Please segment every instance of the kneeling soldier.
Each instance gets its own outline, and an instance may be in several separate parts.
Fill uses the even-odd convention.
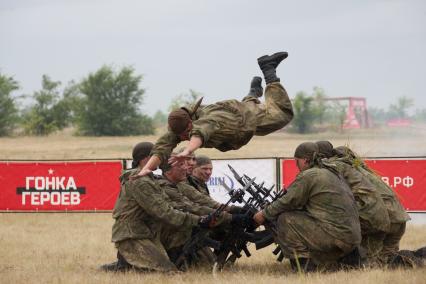
[[[284,196],[275,201],[254,216],[254,220],[259,224],[263,224],[267,220],[277,220],[277,240],[285,256],[289,258],[294,270],[298,261],[304,271],[313,271],[319,265],[337,262],[341,258],[355,250],[360,243],[361,239],[359,218],[354,198],[350,190],[332,164],[322,165],[316,157],[319,150],[315,143],[307,142],[298,146],[294,155],[300,172]]]
[[[193,228],[205,220],[199,216],[189,213],[183,212],[172,207],[170,200],[165,191],[157,182],[158,177],[151,175],[132,181],[128,178],[137,173],[139,168],[133,170],[127,171],[120,177],[121,187],[120,193],[113,210],[113,217],[115,220],[112,230],[112,239],[118,251],[117,256],[118,260],[114,263],[102,266],[101,269],[108,271],[124,271],[130,269],[134,269],[146,271],[172,272],[177,270],[176,266],[171,262],[168,256],[162,239],[163,229],[165,225],[175,228],[177,230],[191,232]],[[134,167],[147,158],[150,150],[148,144],[144,145],[138,149],[146,154],[145,159],[142,154],[134,158]]]

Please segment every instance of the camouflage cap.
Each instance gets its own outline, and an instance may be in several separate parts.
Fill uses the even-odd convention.
[[[153,148],[154,144],[150,142],[140,142],[134,146],[132,153],[132,159],[133,159],[132,163],[132,167],[135,168],[137,167],[140,161],[149,156],[151,151]]]
[[[188,124],[191,120],[190,114],[183,108],[179,108],[181,109],[174,110],[169,114],[168,119],[168,123],[170,130],[174,133],[178,135],[184,132],[187,128]]]
[[[208,157],[204,155],[198,155],[198,157],[197,155],[195,159],[196,161],[196,167],[198,167],[208,164],[212,164],[211,159]]]
[[[352,158],[356,158],[357,156],[349,147],[345,146],[340,146],[333,149],[334,154],[339,157],[345,157],[347,156]]]
[[[312,142],[305,142],[301,144],[296,148],[294,156],[296,158],[312,160],[314,157],[316,155],[314,154],[319,152],[319,148],[318,145]]]
[[[330,157],[334,156],[333,149],[333,145],[328,141],[318,141],[314,143],[316,143],[319,149],[319,153],[326,157],[326,158],[330,158]]]

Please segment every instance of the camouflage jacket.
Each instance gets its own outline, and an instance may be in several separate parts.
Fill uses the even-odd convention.
[[[388,215],[389,215],[390,223],[404,223],[411,219],[400,202],[394,191],[386,183],[382,181],[380,177],[372,172],[361,167],[359,167],[360,172],[367,177],[372,184],[373,184],[380,195],[387,209]]]
[[[350,188],[354,196],[357,206],[361,224],[362,234],[365,234],[379,232],[388,232],[390,229],[390,221],[387,209],[379,193],[374,185],[369,180],[369,179],[353,166],[349,160],[345,158],[333,158],[328,160],[336,164],[339,171],[346,181]]]
[[[178,228],[191,230],[191,228],[197,225],[200,217],[193,214],[183,212],[172,207],[170,200],[164,189],[158,183],[156,179],[152,176],[146,176],[129,182],[129,176],[137,173],[138,169],[125,172],[120,178],[121,184],[121,188],[120,193],[113,210],[113,216],[115,222],[112,228],[112,242],[118,242],[127,239],[134,239],[155,238],[158,236],[159,224],[163,223]]]
[[[202,147],[207,148],[215,148],[223,152],[231,150],[236,150],[247,144],[256,132],[257,122],[257,115],[258,111],[252,104],[235,100],[227,100],[200,107],[194,116],[193,121],[193,128],[189,136],[195,135],[201,138],[203,142]],[[158,139],[151,153],[157,156],[163,161],[170,156],[172,151],[181,141],[177,135],[170,131]]]
[[[210,193],[207,185],[205,182],[201,181],[197,178],[194,176],[188,176],[187,181],[187,183],[196,189],[201,193],[206,194],[204,195],[210,196]]]
[[[184,182],[181,182],[177,185],[182,194],[192,201],[198,204],[209,207],[214,209],[218,208],[221,204],[209,196],[200,192],[186,181],[182,181]]]
[[[348,244],[360,244],[361,238],[359,218],[354,198],[349,188],[342,178],[329,170],[324,168],[313,167],[299,173],[294,181],[290,186],[284,196],[272,203],[263,210],[265,217],[270,220],[275,219],[279,214],[294,210],[303,210],[310,216],[330,235],[335,238]]]
[[[208,206],[213,204],[209,202],[202,202],[206,199],[201,199],[201,204],[188,198],[184,193],[181,186],[172,183],[164,178],[159,181],[160,186],[164,189],[170,200],[171,205],[175,208],[198,216],[202,216],[207,215],[214,212],[218,206],[216,207]],[[226,212],[223,212],[218,219],[218,225],[224,222],[227,224],[230,223],[232,216]],[[194,189],[192,189],[192,193],[196,192],[194,196],[199,196],[198,192]],[[187,195],[190,191],[191,193],[190,189],[185,187],[186,193]],[[216,206],[216,202],[214,203]],[[196,198],[193,199],[196,200]]]

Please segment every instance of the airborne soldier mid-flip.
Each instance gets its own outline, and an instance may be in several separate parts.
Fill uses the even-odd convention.
[[[265,103],[261,103],[258,99],[263,93],[260,77],[253,77],[249,94],[242,101],[234,100],[227,100],[200,107],[200,101],[191,109],[183,107],[170,113],[168,118],[169,132],[159,138],[154,147],[151,158],[138,175],[143,176],[156,169],[171,153],[180,141],[190,140],[183,152],[170,158],[169,162],[174,163],[179,159],[192,153],[200,147],[215,148],[221,151],[237,150],[248,143],[254,135],[264,136],[282,128],[290,122],[293,116],[292,104],[284,87],[280,84],[280,80],[276,75],[276,67],[288,56],[288,52],[279,52],[272,55],[266,55],[258,58],[258,63],[266,81]]]

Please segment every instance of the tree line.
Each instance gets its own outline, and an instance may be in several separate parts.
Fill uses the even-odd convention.
[[[156,127],[165,125],[167,117],[163,112],[159,111],[151,118],[140,110],[146,90],[140,87],[142,76],[136,75],[134,69],[130,67],[124,67],[116,72],[111,66],[104,66],[95,72],[90,74],[79,82],[72,81],[62,88],[61,82],[54,80],[47,75],[42,75],[41,89],[30,95],[12,96],[20,87],[19,82],[11,76],[0,73],[0,136],[6,136],[18,133],[40,136],[47,135],[70,126],[74,127],[76,135],[97,136],[120,136],[153,134]],[[174,99],[171,106],[185,102],[185,95],[181,94]],[[32,104],[24,107],[21,102],[23,98],[31,98]],[[190,96],[200,96],[195,91],[190,90]]]
[[[0,73],[0,136],[6,136],[18,133],[41,136],[50,134],[70,126],[74,127],[76,135],[99,136],[120,136],[153,134],[156,128],[165,126],[167,122],[167,115],[159,110],[151,117],[141,112],[140,108],[146,91],[139,86],[143,79],[141,75],[137,75],[132,67],[124,67],[117,71],[110,66],[102,66],[98,71],[89,74],[79,82],[72,81],[62,88],[62,84],[46,75],[42,76],[41,89],[25,96],[31,98],[32,103],[28,106],[23,107],[19,101],[23,98],[12,95],[20,89],[19,82],[11,76]],[[295,116],[288,130],[303,133],[312,132],[325,127],[338,129],[343,123],[346,113],[346,106],[339,103],[331,103],[325,101],[326,95],[322,88],[315,87],[310,95],[302,91],[297,93],[293,101]],[[414,101],[406,97],[402,97],[387,110],[376,108],[370,108],[369,112],[373,120],[377,123],[381,123],[391,118],[405,118],[409,117],[417,120],[426,121],[426,109],[417,110],[415,114],[410,116],[407,111],[413,106]],[[193,103],[202,95],[190,89],[188,93],[178,95],[170,102],[169,111],[180,106]]]

